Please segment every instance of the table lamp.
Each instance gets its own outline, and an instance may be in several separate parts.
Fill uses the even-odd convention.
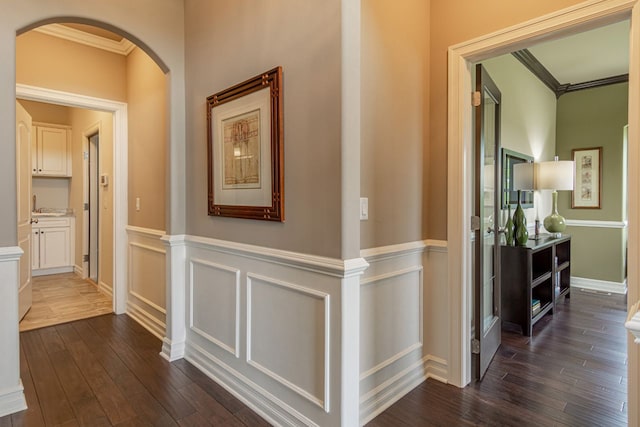
[[[552,211],[550,215],[545,218],[543,223],[545,228],[548,232],[552,233],[554,237],[560,237],[566,226],[565,219],[558,213],[557,204],[557,191],[573,190],[574,180],[574,161],[559,161],[557,155],[553,161],[540,162],[538,167],[537,186],[538,189],[548,189],[553,190],[552,195]]]

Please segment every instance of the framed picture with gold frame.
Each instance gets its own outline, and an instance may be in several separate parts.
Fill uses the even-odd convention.
[[[282,67],[277,67],[241,83],[207,97],[208,215],[274,221],[284,221],[284,152]]]
[[[572,149],[572,158],[574,162],[574,189],[572,193],[572,208],[577,209],[601,209],[602,181],[602,147],[596,147],[594,148]]]

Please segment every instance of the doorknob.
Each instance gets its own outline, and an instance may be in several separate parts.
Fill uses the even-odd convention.
[[[499,227],[497,231],[500,235],[501,232],[502,234],[506,233],[506,229],[502,227]],[[487,228],[487,233],[492,233],[496,232],[496,230],[494,228],[490,227]]]

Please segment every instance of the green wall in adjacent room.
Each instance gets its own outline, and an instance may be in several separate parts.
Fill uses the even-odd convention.
[[[572,149],[602,147],[602,189],[600,209],[571,209],[571,191],[560,191],[558,199],[558,210],[567,220],[598,221],[611,221],[620,223],[626,219],[625,202],[626,159],[623,129],[628,120],[628,84],[622,83],[574,92],[563,95],[558,99],[557,110],[556,152],[560,160],[572,160]],[[572,276],[577,277],[622,283],[626,277],[626,230],[619,228],[569,226],[566,232],[572,235]]]

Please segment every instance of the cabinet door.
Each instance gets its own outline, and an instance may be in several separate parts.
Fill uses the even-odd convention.
[[[31,263],[32,269],[40,269],[40,243],[39,245],[40,239],[40,229],[36,228],[32,228],[31,251]]]
[[[48,228],[40,230],[40,268],[49,268],[62,267],[70,265],[69,257],[70,232],[68,227],[62,227],[58,228]]]
[[[38,126],[37,135],[37,161],[37,174],[41,175],[68,176],[68,147],[67,130],[60,128],[51,128]]]

